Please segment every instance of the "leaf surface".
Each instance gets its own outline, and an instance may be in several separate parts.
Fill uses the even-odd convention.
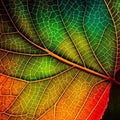
[[[1,118],[5,119],[36,120],[83,120],[87,119],[92,120],[97,120],[101,119],[107,106],[109,99],[109,94],[112,83],[109,83],[110,80],[116,83],[118,82],[114,80],[116,72],[119,68],[119,24],[116,23],[119,19],[115,21],[111,14],[113,14],[110,9],[108,1],[98,0],[83,1],[61,0],[55,0],[26,1],[22,0],[12,1],[1,1],[0,11],[1,13],[1,20],[2,24],[0,30],[1,30],[0,41],[0,82],[1,98],[0,96],[1,103],[0,108],[1,114]],[[120,3],[117,0],[113,5]],[[116,12],[120,10],[115,7]]]

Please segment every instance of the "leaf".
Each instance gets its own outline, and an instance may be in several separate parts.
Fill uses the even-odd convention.
[[[115,2],[99,0],[78,0],[74,1],[70,0],[66,1],[62,0],[53,1],[55,0],[26,1],[24,0],[4,1],[1,0],[0,8],[1,16],[0,18],[2,23],[0,29],[1,33],[0,40],[0,87],[1,95],[0,100],[1,106],[0,104],[1,119],[38,120],[83,120],[87,119],[92,120],[99,120],[103,116],[108,104],[110,91],[112,84],[113,83],[120,85],[119,81],[115,80],[116,71],[119,70],[119,31],[120,33],[119,24],[119,0],[115,0]]]

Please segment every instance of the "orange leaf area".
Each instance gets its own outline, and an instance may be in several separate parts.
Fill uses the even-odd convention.
[[[109,100],[109,96],[110,90],[112,84],[104,83],[106,82],[101,82],[94,86],[92,90],[90,91],[88,95],[81,95],[80,99],[76,100],[78,99],[75,100],[75,96],[79,96],[80,95],[71,94],[71,96],[69,96],[70,91],[66,92],[62,97],[60,101],[56,104],[44,114],[37,120],[87,120],[100,120],[102,115],[103,115],[106,108]],[[85,98],[86,96],[86,100]],[[83,99],[85,100],[82,100]]]
[[[0,112],[5,112],[12,104],[15,100],[17,96],[18,96],[22,89],[25,85],[26,83],[23,81],[18,81],[17,79],[6,77],[8,76],[0,75]],[[7,115],[3,115],[3,113],[0,117],[2,116],[2,118]],[[8,117],[4,117],[6,118]],[[0,119],[1,120],[1,117]]]
[[[10,78],[6,76],[1,75],[0,78],[0,112],[1,112],[0,116],[0,120],[9,120],[7,119],[14,120],[27,120],[25,119],[32,120],[30,119],[37,120],[87,120],[100,120],[102,115],[103,115],[106,108],[109,100],[109,96],[110,90],[112,84],[104,81],[97,83],[90,89],[87,90],[87,89],[81,93],[79,86],[80,88],[80,86],[76,84],[76,86],[71,86],[71,88],[67,90],[66,91],[52,107],[47,110],[40,116],[39,117],[35,116],[30,116],[29,114],[21,115],[15,115],[11,113],[10,114],[6,112],[14,103],[19,95],[21,94],[22,90],[27,84],[28,83],[21,80],[20,82],[18,79]],[[88,88],[89,88],[89,86],[85,86]],[[75,87],[76,89],[73,88]]]
[[[65,94],[58,104],[56,108],[56,117],[60,119],[57,120],[62,120],[64,118],[66,120],[87,120],[85,119],[94,120],[99,120],[104,111],[107,106],[107,104],[109,97],[109,93],[111,86],[112,85],[108,85],[105,83],[100,83],[94,87],[93,88],[92,90],[86,97],[86,99],[84,99],[85,96],[83,96],[79,99],[75,101],[74,102],[74,97],[72,97],[72,96],[77,96],[77,94],[75,95],[75,94],[73,95],[69,98]],[[94,117],[96,118],[93,118]]]
[[[0,115],[0,120],[8,120],[9,118],[9,116],[3,113],[1,114]]]
[[[39,120],[51,120],[55,119],[54,112],[55,114],[54,108],[51,108],[50,110],[46,112],[43,116],[38,119]]]

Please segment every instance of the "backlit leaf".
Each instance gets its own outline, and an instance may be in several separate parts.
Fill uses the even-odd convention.
[[[0,9],[1,16],[0,17],[1,24],[0,31],[0,104],[0,118],[3,120],[45,120],[100,120],[102,117],[108,105],[110,90],[113,83],[119,84],[119,75],[116,74],[120,67],[119,41],[120,35],[120,1],[116,0],[112,1],[108,0],[46,0],[1,0]],[[113,104],[112,99],[109,104]]]

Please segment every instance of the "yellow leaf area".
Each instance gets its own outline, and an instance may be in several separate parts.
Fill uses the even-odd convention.
[[[0,103],[1,117],[0,119],[5,120],[9,119],[10,120],[83,120],[87,119],[87,118],[91,120],[95,117],[96,120],[101,118],[101,116],[103,113],[108,101],[109,96],[109,92],[111,85],[104,81],[100,80],[103,79],[96,76],[92,76],[88,73],[79,70],[74,68],[70,68],[50,78],[45,79],[32,82],[28,82],[18,79],[11,78],[3,75],[0,76],[0,86],[1,92]]]

